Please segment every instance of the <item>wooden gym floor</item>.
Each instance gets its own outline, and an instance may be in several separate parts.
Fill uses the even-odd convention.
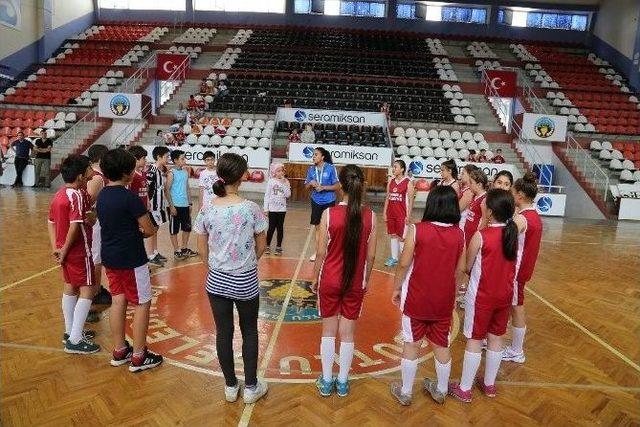
[[[60,341],[63,330],[60,306],[61,273],[51,257],[45,228],[50,192],[0,188],[1,242],[0,308],[1,424],[5,426],[62,425],[287,425],[502,425],[640,425],[640,226],[629,223],[612,224],[545,218],[542,251],[535,274],[526,293],[528,324],[525,364],[503,363],[498,377],[499,397],[490,400],[475,390],[473,404],[463,404],[450,398],[441,407],[422,394],[419,383],[424,376],[434,376],[432,353],[424,348],[411,407],[400,407],[388,392],[388,384],[399,377],[399,315],[389,300],[393,272],[382,265],[389,252],[386,238],[379,238],[375,271],[357,333],[351,394],[346,398],[320,398],[312,382],[320,369],[318,358],[320,327],[307,288],[312,266],[307,259],[313,249],[306,204],[298,204],[287,214],[284,257],[266,256],[260,263],[262,306],[260,322],[260,372],[270,383],[269,395],[255,405],[224,402],[223,383],[215,355],[212,318],[203,289],[204,266],[195,259],[168,263],[164,269],[154,269],[154,296],[149,336],[150,347],[163,353],[167,362],[157,369],[139,374],[108,366],[111,348],[106,311],[99,322],[92,325],[104,350],[93,356],[65,355]],[[458,329],[452,345],[454,379],[460,376],[464,342]],[[170,255],[167,229],[161,231],[162,253]],[[237,359],[237,370],[242,374],[241,357]]]

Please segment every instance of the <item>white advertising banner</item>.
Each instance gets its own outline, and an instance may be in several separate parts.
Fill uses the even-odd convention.
[[[168,146],[169,150],[174,150],[178,149],[184,151],[187,165],[194,166],[201,166],[205,165],[203,158],[205,151],[212,151],[217,159],[221,155],[227,152],[231,152],[236,153],[242,156],[247,160],[249,168],[254,169],[269,169],[270,159],[270,151],[265,148],[247,148],[237,147],[215,146],[210,147],[198,145],[194,146],[183,145],[179,147]],[[148,152],[147,159],[147,163],[153,163],[152,151],[156,147],[153,145],[143,145],[143,148]]]
[[[324,148],[329,151],[332,157],[334,164],[353,164],[363,166],[390,167],[393,155],[392,149],[388,148],[334,145],[318,145],[302,143],[291,143],[289,146],[289,160],[296,162],[310,162],[315,148],[317,146]]]
[[[522,134],[526,139],[559,142],[565,142],[567,131],[567,116],[551,115],[528,113],[524,113],[522,129]]]
[[[566,194],[543,193],[539,193],[534,200],[536,210],[540,215],[547,216],[564,216],[566,203]]]
[[[386,126],[386,118],[384,113],[376,112],[349,111],[335,110],[324,110],[300,108],[279,108],[277,112],[277,121],[283,121],[305,123],[330,123],[338,125],[357,125]]]
[[[134,119],[140,117],[141,109],[142,95],[140,94],[116,93],[104,92],[99,94],[99,106],[98,108],[100,117],[115,119]]]
[[[435,159],[414,158],[412,159],[399,157],[407,163],[407,167],[412,176],[417,178],[436,179],[441,179],[440,173],[442,161]],[[491,179],[500,171],[505,170],[511,172],[515,180],[521,175],[514,166],[510,164],[476,163],[472,163],[476,166],[484,171],[487,176]],[[455,160],[460,174],[463,167],[469,163],[457,160]]]

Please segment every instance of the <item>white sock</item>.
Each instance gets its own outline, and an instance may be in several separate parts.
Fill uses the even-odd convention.
[[[523,353],[523,347],[524,339],[526,331],[526,326],[522,328],[512,327],[512,342],[511,347],[514,352],[519,353]]]
[[[465,350],[463,365],[460,387],[463,391],[469,391],[472,387],[475,377],[481,361],[481,353],[473,353]]]
[[[68,295],[64,294],[62,296],[62,308],[65,325],[65,333],[70,334],[72,329],[74,314],[74,310],[79,296]]]
[[[78,298],[75,308],[73,316],[73,323],[71,331],[69,340],[72,344],[76,344],[82,339],[82,335],[83,329],[86,319],[91,307],[92,301],[91,299],[82,298]]]
[[[502,352],[497,352],[487,349],[486,353],[486,357],[484,379],[484,384],[487,386],[494,385],[500,365],[502,358]]]
[[[401,361],[402,387],[401,391],[402,394],[412,396],[412,390],[417,370],[418,360],[411,360],[403,358]]]
[[[334,361],[335,353],[335,337],[321,337],[321,345],[320,349],[323,379],[326,383],[332,380],[332,369]]]
[[[390,242],[391,242],[391,258],[396,260],[400,259],[398,258],[399,248],[399,242],[397,239],[393,238],[392,238]]]
[[[441,363],[434,357],[436,371],[438,384],[437,387],[438,391],[442,393],[447,393],[451,369],[451,358],[447,363],[443,364]]]
[[[339,355],[339,370],[338,379],[342,384],[348,380],[348,375],[352,362],[354,351],[354,342],[341,342],[340,346]]]

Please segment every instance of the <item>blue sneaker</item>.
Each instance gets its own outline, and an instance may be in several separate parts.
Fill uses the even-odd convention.
[[[335,382],[334,378],[330,382],[325,382],[322,375],[320,375],[316,381],[316,385],[318,389],[321,396],[326,397],[330,396],[332,393],[334,388]]]
[[[349,382],[348,380],[343,383],[336,379],[335,382],[336,386],[337,394],[340,397],[345,397],[348,395],[349,391]]]
[[[398,260],[395,259],[391,257],[390,257],[385,261],[384,265],[388,267],[392,267],[398,264]]]

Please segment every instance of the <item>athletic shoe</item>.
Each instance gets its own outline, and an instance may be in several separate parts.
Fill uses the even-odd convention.
[[[275,250],[275,255],[280,256],[282,255],[283,251],[284,250],[280,247],[276,247]]]
[[[163,263],[168,261],[168,259],[160,253],[156,253],[155,258],[159,259]]]
[[[154,368],[160,365],[163,361],[163,357],[150,351],[145,347],[144,351],[142,356],[137,357],[133,354],[131,358],[131,363],[129,367],[129,372],[139,372],[145,370]]]
[[[502,359],[504,361],[508,361],[518,363],[524,363],[526,359],[524,353],[525,352],[516,353],[511,347],[507,347],[503,350]]]
[[[178,260],[182,260],[186,258],[186,255],[183,254],[182,250],[177,250],[179,251],[174,251],[174,258]]]
[[[265,249],[264,253],[265,255],[269,255],[271,252],[270,248],[268,245]]]
[[[91,354],[96,353],[100,351],[100,346],[90,341],[83,338],[76,344],[71,343],[68,339],[65,345],[64,352],[72,354]]]
[[[402,393],[402,385],[401,381],[395,381],[390,384],[390,391],[393,396],[398,400],[401,405],[405,406],[409,406],[412,401],[412,395],[407,395]]]
[[[335,384],[334,379],[328,382],[324,381],[323,377],[321,374],[316,381],[316,385],[318,389],[321,396],[326,397],[330,396],[332,394]]]
[[[160,260],[159,256],[156,255],[156,256],[148,260],[148,263],[154,266],[159,267],[164,267],[164,263]]]
[[[95,311],[90,311],[87,316],[86,321],[86,322],[91,323],[96,323],[100,321],[100,316],[99,312]]]
[[[485,385],[483,378],[479,377],[477,377],[476,376],[475,383],[482,392],[488,397],[492,398],[496,397],[497,394],[497,390],[495,384],[493,385]]]
[[[384,265],[388,267],[392,267],[396,265],[397,265],[398,262],[399,261],[391,257],[390,257],[385,261]]]
[[[256,386],[252,389],[247,388],[246,385],[243,391],[243,399],[245,404],[251,404],[257,401],[266,394],[268,390],[268,386],[266,382],[258,380]]]
[[[182,252],[183,256],[188,257],[195,257],[199,255],[199,253],[188,248],[184,248],[181,252]]]
[[[100,290],[99,291],[93,299],[91,304],[102,305],[111,305],[112,303],[112,297],[109,291],[105,288],[101,286]]]
[[[455,382],[450,382],[448,388],[448,394],[457,399],[465,403],[470,403],[472,400],[472,394],[471,390],[463,391],[460,387],[459,383]]]
[[[309,261],[311,262],[315,262],[316,258],[316,253],[314,253],[314,254],[310,256]]]
[[[225,386],[225,400],[228,402],[234,402],[238,399],[239,389],[240,389],[239,384],[234,385],[233,387]]]
[[[428,378],[424,378],[423,385],[425,393],[429,393],[435,402],[442,404],[444,403],[446,396],[446,392],[443,393],[438,390],[437,385],[438,384],[437,380],[433,380]]]
[[[112,360],[110,361],[110,365],[116,367],[121,366],[130,362],[132,357],[133,352],[133,348],[131,346],[128,341],[125,341],[126,346],[122,349],[118,350],[114,350],[112,353]]]
[[[83,330],[82,335],[83,338],[87,340],[91,340],[95,338],[96,334],[97,333],[93,330]],[[62,343],[65,345],[69,338],[69,334],[65,333],[63,335]]]
[[[337,379],[335,381],[337,395],[340,397],[345,397],[348,395],[349,391],[349,381],[342,382]]]

